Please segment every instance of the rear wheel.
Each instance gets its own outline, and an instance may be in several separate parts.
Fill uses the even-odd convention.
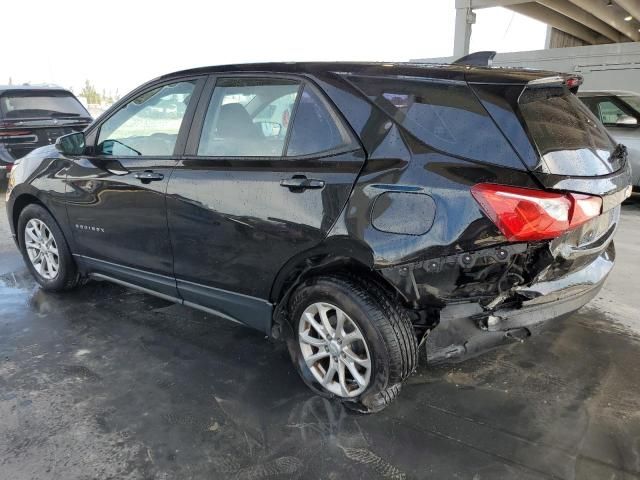
[[[36,280],[44,290],[57,291],[70,289],[78,285],[79,275],[76,266],[64,237],[57,223],[48,211],[38,204],[31,204],[24,208],[19,217],[18,224],[18,239],[22,255],[29,269]]]
[[[381,288],[373,282],[348,276],[324,276],[308,280],[295,291],[291,298],[289,312],[293,330],[288,341],[289,350],[294,363],[303,380],[314,391],[324,396],[338,398],[347,406],[363,412],[373,412],[381,410],[398,395],[401,383],[415,370],[417,362],[417,344],[412,325],[405,311]]]
[[[343,311],[337,306],[322,302],[311,303],[304,311],[298,323],[298,341],[301,353],[309,370],[315,378],[327,391],[338,396],[351,398],[356,397],[368,387],[370,381],[372,366],[371,356],[365,337],[355,322]]]

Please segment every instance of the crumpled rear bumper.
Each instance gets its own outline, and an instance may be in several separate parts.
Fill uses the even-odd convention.
[[[440,323],[426,338],[427,358],[429,363],[438,363],[448,361],[456,362],[472,357],[496,346],[516,340],[522,340],[540,330],[548,321],[566,317],[582,307],[598,294],[614,265],[615,257],[615,249],[612,241],[601,254],[582,268],[556,279],[521,287],[516,290],[524,299],[518,308],[501,308],[487,312],[479,303],[460,303],[448,305],[440,312]]]
[[[519,294],[527,298],[519,309],[504,309],[495,311],[489,321],[488,329],[493,331],[532,325],[570,313],[580,308],[596,296],[613,267],[615,258],[615,249],[612,241],[606,250],[592,262],[581,269],[560,278],[513,289]]]

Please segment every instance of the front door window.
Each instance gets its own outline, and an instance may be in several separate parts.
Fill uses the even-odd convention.
[[[172,156],[174,151],[182,121],[195,86],[195,82],[187,81],[161,86],[142,94],[124,106],[101,126],[96,150],[99,155],[125,157],[154,156]]]

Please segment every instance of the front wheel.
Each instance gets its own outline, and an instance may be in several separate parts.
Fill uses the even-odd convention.
[[[316,392],[324,396],[339,398],[347,406],[363,412],[373,412],[381,410],[398,395],[401,383],[415,370],[417,362],[417,343],[411,322],[405,311],[381,288],[371,281],[347,276],[324,276],[308,280],[295,291],[291,298],[289,312],[293,330],[288,341],[289,352],[298,371],[305,383]]]
[[[46,209],[36,204],[31,204],[24,208],[20,214],[18,222],[18,239],[22,255],[31,273],[44,290],[57,291],[70,289],[76,286],[79,280],[79,274],[63,234],[56,221]]]

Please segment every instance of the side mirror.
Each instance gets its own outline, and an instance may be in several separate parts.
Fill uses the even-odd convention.
[[[638,121],[635,117],[628,115],[620,115],[616,121],[615,125],[618,126],[628,127],[629,126],[636,126],[638,125]]]
[[[114,139],[107,139],[98,145],[97,149],[101,155],[110,156],[139,156],[143,154],[134,148],[119,141]]]
[[[65,135],[58,138],[55,143],[55,148],[60,152],[66,155],[82,155],[85,150],[85,137],[83,132],[75,132],[70,134]]]

